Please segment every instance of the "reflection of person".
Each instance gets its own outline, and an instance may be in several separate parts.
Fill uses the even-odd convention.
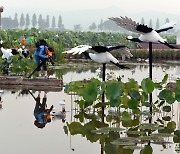
[[[2,109],[2,101],[3,103],[1,96],[0,97],[0,109]]]
[[[44,128],[47,123],[51,122],[51,117],[50,112],[51,112],[53,108],[53,104],[50,109],[47,109],[47,105],[46,103],[47,99],[47,95],[44,91],[44,96],[41,104],[40,101],[40,93],[39,91],[37,98],[35,99],[36,101],[36,103],[34,111],[34,115],[36,120],[34,121],[34,125],[38,127],[39,128]]]

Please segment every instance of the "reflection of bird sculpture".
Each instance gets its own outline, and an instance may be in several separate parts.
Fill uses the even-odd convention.
[[[107,80],[118,80],[119,76],[113,72],[109,72],[111,73],[107,73]]]
[[[118,50],[119,48],[120,52],[121,56],[122,56],[122,60],[125,60],[126,57],[129,58],[133,56],[130,52],[129,48],[126,48],[128,47],[121,45],[123,46],[110,46],[106,47],[102,46],[94,46],[84,45],[80,45],[75,47],[70,50],[63,52],[66,53],[72,53],[73,55],[77,54],[81,54],[82,53],[88,58],[98,63],[104,64],[109,63],[111,63],[117,66],[122,69],[127,68],[126,66],[122,65],[119,64],[119,60],[116,59],[110,52],[110,51],[114,50]],[[89,49],[95,51],[95,53],[86,52],[89,50]]]
[[[109,19],[114,21],[117,25],[130,31],[133,32],[141,34],[138,38],[134,38],[131,36],[129,36],[125,39],[130,40],[136,42],[147,42],[160,43],[165,45],[171,48],[176,48],[176,47],[169,44],[166,39],[164,39],[158,34],[160,33],[168,30],[173,28],[174,27],[176,23],[174,22],[167,23],[157,30],[153,30],[152,28],[147,26],[148,25],[140,24],[134,21],[130,18],[126,17],[117,17],[113,18],[114,17],[110,18]]]
[[[53,120],[61,119],[64,123],[65,121],[66,115],[65,104],[65,100],[63,100],[65,99],[61,100],[60,99],[59,104],[61,107],[62,108],[61,111],[57,110],[54,109],[52,112],[52,114],[51,114],[53,118]]]

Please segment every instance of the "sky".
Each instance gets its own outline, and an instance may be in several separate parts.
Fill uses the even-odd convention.
[[[20,13],[29,14],[31,18],[33,13],[42,14],[44,19],[49,14],[51,19],[54,15],[57,19],[60,14],[62,16],[63,22],[67,28],[72,28],[76,24],[87,25],[87,27],[94,22],[98,24],[101,19],[106,20],[110,17],[115,16],[122,16],[121,10],[124,14],[130,17],[137,16],[133,19],[141,21],[139,20],[144,16],[144,12],[150,12],[148,16],[145,17],[148,22],[152,15],[154,21],[160,18],[163,23],[168,14],[177,15],[171,18],[178,20],[180,26],[180,0],[148,0],[150,1],[144,0],[0,0],[0,6],[4,6],[4,12],[2,13],[2,17],[10,17],[14,18],[16,12],[18,13],[20,18]],[[153,14],[151,12],[159,12],[167,14],[162,14],[156,17],[157,13]],[[95,11],[100,10],[100,13]],[[107,8],[112,8],[108,10]]]
[[[109,7],[115,6],[125,11],[133,13],[147,11],[165,12],[175,14],[179,14],[180,16],[180,1],[178,0],[170,0],[172,1],[166,0],[148,0],[150,1],[144,0],[0,0],[0,6],[4,6],[5,10],[8,12],[9,9],[18,9],[22,8],[35,9],[35,8],[40,10],[43,9],[58,10],[62,12],[63,11],[81,10],[88,9],[103,9]]]

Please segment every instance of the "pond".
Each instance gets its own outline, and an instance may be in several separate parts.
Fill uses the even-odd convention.
[[[1,124],[0,135],[0,153],[9,154],[13,153],[22,154],[30,154],[37,153],[50,154],[48,153],[57,154],[61,153],[64,154],[85,154],[83,153],[90,154],[121,153],[125,154],[134,153],[139,154],[140,150],[123,149],[122,146],[115,150],[109,144],[104,151],[97,136],[91,134],[92,132],[88,134],[88,127],[84,130],[85,132],[81,134],[77,129],[67,133],[67,127],[73,122],[77,122],[77,124],[87,124],[91,129],[91,118],[87,116],[95,115],[92,111],[88,111],[89,114],[85,115],[86,118],[83,120],[79,117],[81,113],[77,105],[74,101],[78,99],[78,96],[65,93],[63,87],[62,91],[57,91],[55,92],[51,91],[45,92],[47,96],[47,108],[50,108],[52,104],[55,110],[60,111],[65,107],[66,112],[60,117],[56,117],[46,124],[45,128],[39,128],[34,125],[35,118],[33,114],[36,102],[33,97],[37,97],[39,93],[42,99],[44,95],[44,91],[39,92],[37,91],[24,92],[21,90],[12,90],[2,89],[0,92],[2,99],[2,107],[0,111],[0,120]],[[93,77],[101,80],[100,76],[101,74],[101,66],[87,63],[72,63],[65,67],[63,66],[55,67],[55,72],[62,72],[62,76],[64,84],[74,81],[89,79]],[[115,67],[109,66],[107,64],[107,69],[106,73],[114,72],[117,76],[121,76],[123,81],[128,81],[128,78],[134,78],[136,81],[141,82],[143,78],[148,77],[148,63],[134,63],[130,65],[131,69],[129,70],[119,70]],[[153,70],[153,79],[157,81],[161,81],[166,73],[169,74],[170,79],[174,80],[174,78],[178,77],[180,67],[179,63],[163,62],[165,63],[154,63]],[[150,143],[154,154],[164,153],[162,154],[177,153],[180,149],[180,143],[167,144],[166,146]],[[180,104],[172,104],[173,108],[172,112],[164,114],[171,116],[176,123],[176,128],[180,129],[179,119],[180,117],[179,112]],[[116,138],[116,136],[121,136],[125,137],[127,135],[118,132],[114,133],[110,133],[108,138]],[[162,114],[155,114],[152,119],[157,119]],[[173,137],[168,137],[165,141],[173,142]],[[58,104],[63,100],[65,100],[65,105]],[[143,124],[143,121],[139,122]]]

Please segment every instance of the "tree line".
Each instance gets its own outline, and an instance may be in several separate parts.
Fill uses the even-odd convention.
[[[55,16],[52,17],[51,22],[48,14],[46,17],[47,18],[43,18],[41,13],[38,17],[35,13],[33,14],[31,20],[28,12],[25,16],[23,13],[21,14],[19,19],[18,20],[18,15],[16,12],[13,19],[11,17],[7,18],[2,18],[2,29],[28,29],[33,27],[35,28],[39,28],[45,30],[54,30],[63,31],[67,30],[63,24],[61,15],[59,15],[58,19],[55,18]],[[124,33],[128,32],[124,29],[116,25],[113,21],[109,20],[102,21],[104,20],[102,18],[98,24],[97,25],[94,21],[91,25],[89,25],[88,29],[89,31],[100,32],[98,31],[107,32],[120,32]],[[143,18],[141,18],[141,24],[145,24],[155,29],[159,29],[160,27],[160,22],[158,18],[157,19],[155,24],[154,25],[152,19],[149,19],[149,23],[145,23],[145,19]],[[73,30],[74,31],[78,32],[79,31],[83,31],[83,26],[82,28],[81,24],[75,24]],[[169,21],[169,19],[167,17],[164,23],[170,22]],[[174,29],[167,32],[173,33],[174,31]],[[56,19],[57,20],[57,24],[56,21]]]
[[[113,21],[109,20],[103,21],[102,18],[100,22],[97,26],[95,22],[94,22],[89,26],[89,30],[94,31],[119,31],[124,32],[126,33],[127,31],[123,29],[116,25]],[[145,23],[145,19],[143,18],[141,18],[141,22],[139,23],[147,25],[152,28],[155,29],[159,29],[160,27],[160,22],[158,18],[157,19],[155,24],[154,25],[152,19],[149,19],[149,23]],[[167,18],[166,18],[164,23],[161,24],[164,24],[169,22],[171,21]],[[173,33],[174,31],[174,29],[171,30],[165,33]]]
[[[63,31],[65,28],[62,22],[62,18],[61,15],[59,15],[57,24],[56,25],[56,20],[55,16],[53,16],[51,22],[48,14],[46,17],[47,18],[43,18],[41,14],[38,17],[35,13],[32,15],[32,19],[30,19],[30,17],[28,13],[25,15],[23,13],[21,14],[19,19],[18,20],[18,15],[16,12],[15,15],[13,19],[10,17],[6,18],[2,18],[2,29],[28,29],[34,27],[34,28],[47,29],[53,29],[58,28],[58,30]]]

